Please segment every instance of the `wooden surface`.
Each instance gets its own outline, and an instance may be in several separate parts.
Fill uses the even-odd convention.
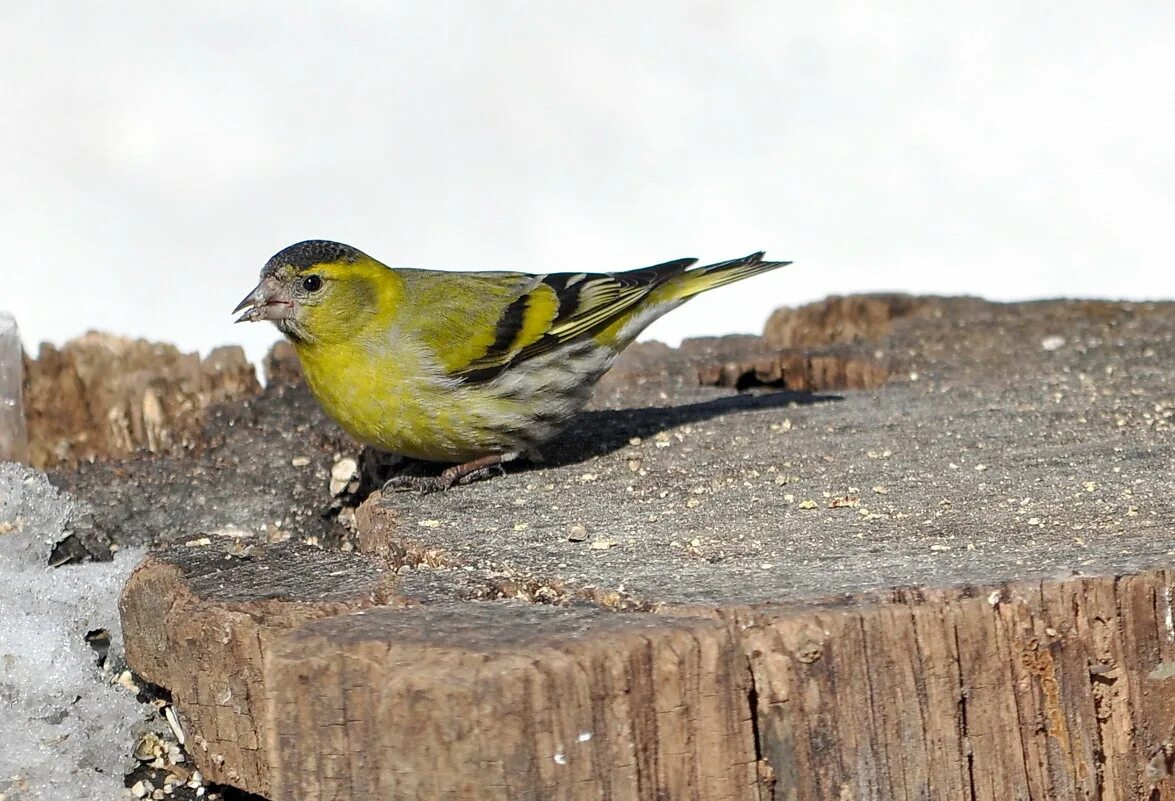
[[[740,386],[789,381],[787,364],[762,362],[764,342],[751,336],[695,341],[677,349],[640,343],[625,353],[566,436],[544,447],[542,465],[511,464],[504,474],[441,494],[332,499],[326,490],[333,460],[347,453],[300,387],[276,381],[254,402],[216,408],[208,427],[215,435],[196,458],[79,469],[74,484],[108,531],[179,543],[232,522],[240,540],[166,550],[135,575],[123,598],[125,635],[132,668],[171,691],[190,734],[191,757],[209,777],[278,799],[405,799],[842,800],[1175,799],[1168,774],[1175,754],[1175,634],[1170,567],[1175,540],[1175,304],[1055,302],[1002,306],[974,300],[844,300],[779,318],[773,348],[809,343],[889,370],[880,389],[741,394],[698,378]],[[284,535],[360,553],[263,545]],[[851,374],[845,369],[800,371],[823,381]],[[840,306],[861,317],[849,326]]]
[[[1173,797],[1168,783],[1152,788],[1146,770],[1152,751],[1168,734],[1175,689],[1167,675],[1175,665],[1169,612],[1171,576],[1163,570],[1132,576],[1015,583],[992,589],[900,595],[888,603],[818,613],[778,616],[760,611],[751,616],[744,641],[755,679],[758,733],[764,759],[776,773],[773,799],[968,799],[1156,799]]]
[[[25,359],[24,409],[27,416],[29,463],[41,469],[58,468],[88,460],[128,456],[137,452],[180,453],[194,445],[207,408],[230,399],[252,397],[261,391],[253,370],[240,347],[219,347],[202,359],[197,353],[183,353],[171,345],[91,332],[58,348],[43,343],[36,359]]]
[[[513,602],[375,610],[320,622],[294,632],[271,651],[266,674],[272,684],[267,731],[277,798],[306,799],[369,798],[404,799],[461,798],[507,801],[530,799],[743,799],[755,796],[756,773],[745,662],[720,621],[681,621],[644,614],[620,615],[593,609],[572,610]]]
[[[263,795],[269,792],[271,779],[262,723],[267,684],[263,659],[272,641],[308,620],[374,605],[397,602],[391,590],[391,573],[371,560],[287,543],[261,549],[205,546],[181,547],[148,558],[129,579],[120,603],[128,662],[144,678],[169,690],[187,731],[187,749],[209,781],[241,787]]]
[[[156,555],[132,577],[122,602],[128,657],[136,672],[170,689],[195,747],[190,752],[205,775],[275,799],[543,799],[673,801],[877,799],[881,800],[1175,799],[1157,754],[1175,719],[1175,634],[1171,621],[1171,576],[1161,569],[1123,577],[1086,577],[956,590],[878,592],[856,601],[734,607],[664,607],[656,614],[524,603],[449,600],[467,580],[461,571],[413,570],[425,593],[392,595],[386,577],[364,556],[273,546],[256,549],[243,567],[207,545]]]

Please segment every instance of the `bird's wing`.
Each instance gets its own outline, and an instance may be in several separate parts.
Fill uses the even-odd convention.
[[[507,368],[548,352],[566,343],[591,336],[623,318],[655,288],[686,270],[696,259],[680,259],[647,268],[610,274],[560,273],[530,276],[515,296],[504,305],[496,323],[493,339],[487,342],[484,352],[460,365],[450,365],[450,375],[472,382],[491,380]]]

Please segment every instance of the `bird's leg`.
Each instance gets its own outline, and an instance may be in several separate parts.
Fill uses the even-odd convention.
[[[458,483],[468,483],[488,475],[492,468],[496,467],[500,468],[503,463],[513,460],[519,454],[510,453],[489,455],[447,468],[439,476],[423,476],[401,475],[390,478],[383,486],[383,491],[394,490],[400,491],[415,490],[424,493],[443,491]]]

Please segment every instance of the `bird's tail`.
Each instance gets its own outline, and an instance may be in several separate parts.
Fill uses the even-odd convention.
[[[665,284],[658,292],[667,300],[672,299],[685,300],[703,292],[790,264],[790,261],[763,261],[764,252],[758,252],[742,258],[700,267],[682,272]]]

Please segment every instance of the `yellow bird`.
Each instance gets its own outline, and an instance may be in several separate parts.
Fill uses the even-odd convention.
[[[384,451],[421,460],[454,464],[436,477],[399,476],[384,486],[438,491],[523,455],[537,457],[537,447],[559,433],[587,401],[592,387],[617,356],[650,323],[699,293],[791,263],[763,261],[763,253],[692,269],[697,259],[680,259],[646,268],[614,273],[451,272],[388,267],[351,246],[314,239],[293,245],[274,255],[261,270],[261,280],[233,312],[245,311],[236,322],[270,320],[293,343],[310,389],[328,415],[357,440]]]

